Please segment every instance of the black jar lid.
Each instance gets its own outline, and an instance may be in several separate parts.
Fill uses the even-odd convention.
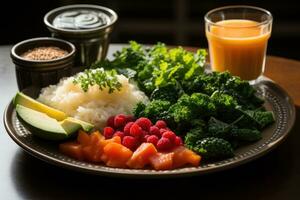
[[[13,46],[11,50],[11,56],[12,60],[16,65],[18,67],[22,68],[26,68],[27,70],[38,71],[44,71],[55,70],[64,68],[74,62],[75,50],[75,46],[71,43],[67,41],[59,39],[47,37],[43,37],[39,38],[35,38],[26,40],[19,43]],[[57,47],[68,52],[68,54],[67,55],[60,58],[53,59],[49,60],[31,60],[23,58],[21,55],[29,50],[31,50],[38,47],[49,47],[47,46],[52,46]]]
[[[44,22],[49,30],[53,33],[55,33],[69,38],[71,38],[69,37],[82,39],[83,38],[89,38],[93,37],[110,33],[115,22],[117,21],[118,17],[116,13],[112,10],[108,8],[102,6],[85,4],[75,4],[73,5],[63,6],[52,10],[47,13],[44,17]],[[106,23],[100,26],[96,27],[79,29],[65,28],[55,26],[53,23],[56,17],[67,12],[78,12],[81,11],[87,11],[96,12],[100,14],[106,19]]]

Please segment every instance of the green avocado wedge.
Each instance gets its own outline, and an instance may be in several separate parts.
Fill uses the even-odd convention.
[[[63,122],[68,122],[68,124],[79,124],[83,130],[87,132],[91,131],[94,127],[95,126],[89,123],[75,118],[69,117],[65,119],[62,123],[63,126]]]
[[[41,103],[34,99],[28,96],[21,92],[18,92],[15,96],[13,100],[13,103],[15,107],[19,104],[28,108],[44,113],[53,118],[59,121],[63,120],[67,118],[67,115],[63,112],[53,108]]]
[[[70,117],[60,122],[55,119],[50,117],[44,113],[26,107],[18,104],[17,103],[16,108],[17,116],[24,126],[36,136],[46,140],[52,140],[57,141],[66,139],[77,133],[78,130],[82,128],[86,131],[90,131],[93,127],[93,125]]]

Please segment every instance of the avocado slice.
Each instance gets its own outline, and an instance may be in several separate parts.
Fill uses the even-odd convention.
[[[36,111],[32,109],[25,107],[21,105],[17,104],[16,106],[16,110],[18,118],[26,128],[32,132],[32,134],[33,134],[41,138],[49,140],[62,140],[67,138],[70,136],[56,119],[50,117],[44,113]]]
[[[62,122],[64,122],[68,124],[79,124],[83,130],[87,132],[91,131],[94,127],[95,126],[89,123],[75,118],[69,117],[67,118]]]
[[[64,120],[60,122],[44,113],[26,107],[19,104],[16,105],[16,110],[18,118],[21,121],[23,125],[35,135],[43,139],[50,140],[63,140],[68,138],[75,134],[78,130],[82,128],[86,131],[92,130],[93,125],[83,121],[69,117]]]
[[[53,108],[41,103],[34,99],[28,96],[21,92],[18,92],[14,98],[13,103],[15,107],[19,104],[28,108],[44,113],[50,117],[60,121],[66,119],[67,117],[67,115],[63,112]]]

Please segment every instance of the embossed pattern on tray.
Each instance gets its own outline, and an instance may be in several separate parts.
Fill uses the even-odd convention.
[[[16,117],[16,113],[11,103],[6,110],[4,118],[5,126],[9,134],[15,142],[31,154],[45,161],[64,167],[96,174],[122,176],[134,176],[151,177],[156,176],[160,177],[165,176],[180,176],[185,175],[200,174],[231,168],[252,160],[268,152],[280,143],[288,134],[293,125],[295,118],[295,109],[291,99],[281,88],[274,83],[268,80],[263,80],[256,86],[258,90],[258,95],[262,96],[266,101],[265,106],[267,110],[272,110],[275,115],[276,123],[275,123],[263,131],[263,138],[257,142],[237,149],[233,158],[215,162],[203,164],[198,167],[187,167],[179,169],[162,171],[157,171],[150,169],[140,169],[142,170],[112,168],[99,164],[94,164],[75,160],[64,155],[59,152],[57,144],[41,140],[33,136],[20,122]]]

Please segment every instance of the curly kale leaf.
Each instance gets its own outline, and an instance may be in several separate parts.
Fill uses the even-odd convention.
[[[236,100],[231,96],[227,94],[225,94],[217,90],[212,94],[210,98],[215,105],[219,112],[221,112],[234,109],[238,104]]]
[[[137,118],[139,118],[143,116],[144,116],[144,111],[146,107],[146,105],[142,102],[138,102],[135,106],[132,111],[133,115]]]
[[[211,159],[209,160],[216,159],[221,159],[230,157],[234,156],[233,149],[230,143],[224,139],[212,137],[207,137],[197,141],[196,144],[192,149],[193,150],[198,153],[206,159]]]
[[[160,100],[164,100],[168,101],[172,103],[176,103],[178,99],[184,92],[181,87],[179,83],[175,82],[174,83],[170,83],[165,86],[160,87],[155,89],[152,93],[150,97],[151,100],[155,100],[153,99]]]
[[[216,110],[214,105],[210,100],[209,96],[199,93],[195,93],[190,96],[185,94],[180,97],[177,102],[171,106],[169,110],[169,114],[173,117],[175,122],[178,123],[189,123],[195,119],[200,118],[202,118],[210,115],[214,115]]]
[[[269,125],[270,124],[272,124],[275,120],[273,114],[273,112],[268,111],[264,111],[248,110],[244,112],[246,113],[251,117],[259,124],[261,129],[262,129]]]
[[[218,138],[229,139],[232,137],[232,132],[233,125],[225,123],[213,117],[212,116],[208,122],[208,132],[209,136]]]
[[[186,146],[191,149],[192,149],[196,146],[197,142],[206,137],[208,137],[208,136],[204,128],[202,127],[196,127],[198,128],[194,128],[187,132],[184,138],[184,140],[185,146]]]
[[[226,94],[230,96],[241,106],[245,109],[255,109],[261,106],[264,101],[256,95],[256,89],[252,86],[246,81],[242,80],[238,77],[230,75],[228,72],[213,72],[211,73],[205,73],[201,74],[191,81],[184,82],[183,86],[187,94],[191,94],[195,92],[199,92],[204,93],[208,95],[212,95],[215,91],[219,91],[221,93]]]
[[[243,129],[233,128],[231,132],[233,137],[238,140],[250,142],[252,142],[260,140],[262,137],[262,136],[261,132],[255,129]]]
[[[158,100],[154,100],[147,104],[143,112],[143,116],[148,118],[154,122],[155,121],[157,121],[161,119],[167,120],[170,118],[168,112],[167,112],[171,104],[169,101]]]

